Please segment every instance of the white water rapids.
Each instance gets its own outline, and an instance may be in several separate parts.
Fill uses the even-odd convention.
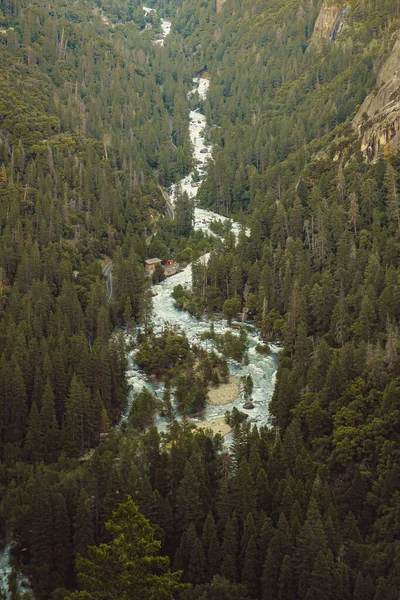
[[[243,376],[250,374],[253,380],[252,402],[255,408],[247,410],[243,408],[244,400],[240,397],[235,398],[230,404],[221,406],[207,405],[202,419],[196,418],[192,420],[199,422],[208,421],[224,416],[226,411],[235,407],[247,414],[250,421],[260,426],[268,423],[268,405],[274,389],[277,364],[278,347],[270,345],[271,356],[260,355],[255,349],[257,344],[261,342],[259,335],[254,327],[248,327],[249,348],[248,353],[249,365],[242,365],[232,360],[228,360],[229,370],[232,375]],[[190,343],[197,344],[209,349],[215,349],[211,341],[200,341],[200,335],[210,330],[210,320],[205,317],[200,321],[185,311],[178,310],[171,295],[174,287],[180,284],[186,289],[190,289],[192,284],[191,264],[175,276],[168,278],[160,284],[152,286],[157,295],[153,299],[153,322],[155,331],[159,332],[168,325],[177,326],[185,333]],[[198,110],[190,111],[189,131],[197,170],[202,178],[205,171],[206,162],[211,159],[211,148],[205,145],[203,133],[206,126],[206,117]],[[129,356],[131,369],[128,373],[129,382],[132,387],[133,396],[145,386],[161,398],[164,389],[163,385],[151,383],[141,369],[134,364],[135,350]],[[196,207],[194,229],[210,233],[209,223],[214,220],[231,222],[233,232],[237,235],[240,229],[239,224],[216,213]],[[178,183],[182,191],[186,191],[191,198],[196,199],[198,186],[193,183],[192,172]],[[190,95],[197,90],[201,98],[205,99],[209,85],[209,80],[195,77]],[[214,333],[220,334],[232,329],[224,319],[214,319]],[[160,431],[167,426],[162,418],[157,418],[156,424]],[[173,185],[171,192],[172,201],[174,199],[177,185]],[[207,260],[208,254],[201,258]]]
[[[154,44],[163,45],[165,40],[166,36],[170,33],[172,24],[171,22],[164,19],[161,19],[161,36],[159,39],[155,39],[153,42]],[[146,15],[151,12],[156,12],[155,9],[144,6],[143,5],[143,10]]]
[[[12,575],[13,568],[11,562],[11,543],[7,543],[0,551],[0,591],[3,593],[6,600],[11,600],[11,593],[9,583],[9,579]],[[30,584],[26,577],[21,573],[17,571],[16,574],[16,587],[21,594],[25,590],[30,589]]]

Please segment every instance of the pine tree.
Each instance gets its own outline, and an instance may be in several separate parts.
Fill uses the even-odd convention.
[[[0,179],[3,185],[6,185],[8,181],[6,169],[4,163],[3,163],[0,168]]]
[[[262,580],[262,596],[263,600],[268,600],[276,598],[278,593],[278,588],[279,576],[284,556],[291,552],[292,545],[290,535],[289,526],[283,511],[279,517],[277,528],[269,544],[263,567]]]
[[[192,583],[199,584],[205,581],[206,575],[206,562],[202,544],[197,536],[193,545],[188,566],[188,580]]]
[[[364,579],[363,575],[361,571],[359,571],[356,578],[353,595],[353,600],[359,600],[364,599],[365,586]]]
[[[182,530],[187,529],[191,523],[195,524],[197,527],[201,523],[203,515],[203,504],[200,495],[200,483],[192,468],[191,464],[187,461],[184,471],[184,475],[178,488],[176,497],[177,523],[179,529]]]
[[[259,451],[259,440],[257,439],[252,441],[250,451],[249,461],[249,466],[252,476],[253,480],[256,481],[258,474],[262,467]],[[251,379],[251,384],[250,386],[252,390],[253,383]]]
[[[68,390],[63,358],[63,350],[57,347],[52,357],[54,380],[55,407],[58,424],[61,425],[65,409],[65,404]],[[62,335],[57,342],[62,346],[65,344],[65,339]],[[64,352],[66,352],[65,347]]]
[[[226,478],[221,481],[218,489],[217,504],[217,512],[219,519],[218,523],[218,527],[224,527],[229,516],[230,517],[233,511],[232,504],[232,497],[230,489],[230,481]],[[229,460],[227,468],[228,470],[230,467],[230,458]]]
[[[271,519],[269,517],[265,517],[262,523],[261,529],[259,533],[259,536],[257,541],[261,557],[265,557],[268,549],[269,544],[274,534],[274,529],[272,525]]]
[[[374,600],[388,600],[389,597],[390,599],[390,587],[388,584],[387,580],[386,580],[382,577],[381,576],[378,580]]]
[[[244,520],[247,514],[255,510],[255,501],[254,484],[249,465],[246,459],[243,458],[232,482],[232,493],[233,507],[239,516]]]
[[[42,432],[40,415],[35,400],[32,403],[27,426],[27,433],[25,439],[25,451],[29,460],[34,463],[42,460],[43,456]]]
[[[156,516],[155,523],[155,533],[157,538],[163,543],[165,548],[168,548],[168,542],[173,529],[173,520],[172,509],[169,500],[163,498],[157,489],[153,493],[153,499],[154,511]]]
[[[74,593],[67,598],[71,600],[95,598],[101,596],[117,600],[127,600],[133,598],[140,598],[144,600],[152,600],[156,598],[171,599],[183,588],[179,581],[181,573],[170,573],[169,568],[169,561],[167,557],[158,556],[161,544],[154,539],[154,533],[149,523],[139,512],[133,501],[130,497],[125,503],[121,504],[113,514],[113,518],[107,524],[107,528],[112,540],[107,544],[89,547],[88,558],[78,557],[77,566],[79,583],[82,591]]]
[[[80,555],[86,558],[88,551],[88,547],[94,545],[93,524],[93,512],[90,503],[90,501],[84,488],[80,493],[77,505],[77,509],[74,524],[74,535],[73,539],[74,545],[74,550],[76,555]]]
[[[334,600],[351,600],[349,571],[349,567],[343,563],[341,563],[337,565],[334,571],[334,576],[333,583],[334,581],[333,590],[334,591],[333,596]]]
[[[222,558],[220,570],[221,574],[230,581],[233,582],[237,581],[237,555],[238,551],[237,530],[237,521],[235,515],[232,519],[228,518],[225,527],[221,549],[221,554]]]
[[[324,551],[320,550],[315,558],[313,567],[309,581],[308,588],[305,596],[306,600],[318,600],[323,597],[328,600],[332,600],[333,590],[333,557],[330,550]]]
[[[75,376],[71,380],[70,390],[66,405],[66,413],[64,431],[65,444],[71,454],[78,454],[83,452],[84,442],[84,417],[89,398],[88,392],[82,382]]]
[[[8,391],[9,393],[8,382],[10,377],[9,370],[9,365],[7,361],[4,352],[0,359],[0,429],[1,451],[1,456],[4,457],[4,450],[5,432],[7,424],[8,419],[7,415],[8,409]]]
[[[110,336],[111,329],[109,309],[105,306],[101,306],[98,312],[97,321],[97,336],[103,339],[107,343]]]
[[[297,575],[299,582],[298,592],[299,598],[305,598],[309,588],[314,565],[314,561],[319,553],[321,553],[320,562],[322,563],[325,558],[327,551],[327,543],[323,525],[321,520],[320,513],[316,501],[312,498],[310,501],[306,520],[299,535],[298,546],[295,556],[295,563]]]
[[[278,600],[295,600],[296,596],[294,589],[294,577],[292,564],[292,559],[290,555],[286,554],[284,557],[281,567],[278,585]]]
[[[53,558],[53,587],[65,587],[68,585],[72,555],[71,538],[71,531],[70,522],[65,499],[61,493],[57,492],[52,498],[53,518],[54,523],[53,530],[53,546],[52,550]]]
[[[198,536],[197,535],[196,529],[193,523],[191,523],[188,528],[183,534],[181,538],[180,543],[178,550],[178,558],[181,562],[181,567],[185,572],[185,577],[187,580],[187,573],[190,559],[194,545]],[[175,556],[174,565],[174,571],[176,568],[176,558]]]
[[[57,457],[58,450],[60,446],[59,431],[55,412],[54,395],[51,383],[49,379],[47,379],[41,403],[40,422],[42,438],[43,450],[46,462],[53,462]]]
[[[389,162],[387,165],[384,181],[387,197],[387,206],[388,216],[391,221],[397,226],[397,229],[400,229],[400,214],[399,199],[397,190],[396,179],[396,174],[395,170]]]
[[[6,432],[6,441],[15,442],[18,444],[23,440],[26,428],[27,410],[27,400],[25,384],[21,368],[15,361],[11,365],[10,381],[8,381],[10,393],[8,408],[8,426]]]
[[[357,236],[357,223],[359,216],[359,207],[357,197],[355,193],[356,192],[351,192],[349,196],[349,202],[348,217],[353,227],[354,231],[354,235]]]
[[[213,577],[218,570],[220,554],[219,549],[219,544],[214,519],[211,513],[209,512],[205,521],[202,533],[201,539],[206,560],[206,569],[207,579],[211,581]]]
[[[340,545],[340,537],[338,532],[330,515],[329,514],[324,523],[324,527],[327,539],[328,546],[334,555],[335,557],[339,551]]]
[[[271,495],[269,482],[267,474],[265,470],[261,468],[258,473],[256,479],[255,491],[256,497],[256,506],[258,510],[263,511],[268,514],[270,510],[271,506]]]
[[[274,600],[278,594],[278,583],[282,560],[280,556],[280,542],[276,533],[271,540],[268,548],[263,567],[262,580],[262,600]]]
[[[359,317],[360,331],[361,339],[367,342],[369,342],[372,335],[374,325],[376,321],[376,313],[373,305],[370,299],[367,294],[363,298],[360,312]]]
[[[43,597],[48,597],[52,588],[53,568],[53,530],[54,526],[52,501],[53,499],[51,487],[43,474],[39,473],[36,481],[35,490],[35,509],[33,510],[32,519],[31,545],[33,574],[32,578],[33,582],[40,590]]]
[[[241,577],[241,582],[245,585],[249,595],[252,598],[258,598],[258,575],[259,557],[256,543],[254,535],[251,535],[246,548],[245,555]]]

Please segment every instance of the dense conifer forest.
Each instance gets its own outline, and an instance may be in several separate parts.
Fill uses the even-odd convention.
[[[15,568],[29,578],[31,589],[23,592],[12,575],[8,584],[12,600],[104,599],[249,600],[398,600],[400,587],[400,153],[389,144],[372,162],[366,155],[351,121],[364,98],[374,90],[379,69],[390,54],[399,31],[400,8],[395,0],[352,0],[335,3],[343,21],[334,36],[317,39],[314,26],[322,8],[321,0],[216,0],[159,0],[150,14],[136,1],[0,0],[0,533],[4,543],[12,539]],[[221,436],[193,428],[188,417],[204,407],[209,382],[228,378],[226,359],[191,346],[180,332],[151,333],[151,295],[143,264],[148,255],[194,263],[192,291],[176,288],[173,295],[180,308],[198,316],[222,312],[229,323],[238,313],[254,322],[265,342],[282,344],[269,426],[259,428],[234,416],[233,444],[228,452]],[[202,206],[239,220],[249,230],[236,236],[226,227],[213,225],[219,236],[213,240],[192,229],[193,204],[179,191],[173,221],[168,212],[164,192],[193,168],[188,109],[200,106],[207,116],[206,138],[214,150],[197,197]],[[128,403],[127,334],[143,326],[137,361],[146,372],[176,386],[183,418],[175,421],[166,392],[167,433],[151,425],[158,405],[146,389],[136,395],[127,421],[115,428]],[[211,78],[207,99],[187,95],[199,72]],[[229,336],[216,340],[223,355],[241,357],[247,343],[234,347]],[[160,35],[160,15],[172,19],[172,32],[162,46],[152,41]],[[112,261],[112,293],[102,271]],[[208,263],[196,260],[211,249]]]

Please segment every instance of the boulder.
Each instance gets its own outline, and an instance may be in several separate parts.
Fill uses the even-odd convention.
[[[254,409],[254,405],[251,401],[247,401],[243,406],[243,408],[248,410],[253,409]]]

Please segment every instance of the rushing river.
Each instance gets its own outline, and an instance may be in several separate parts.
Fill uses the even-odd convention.
[[[232,403],[223,406],[207,405],[202,421],[210,421],[222,416],[234,406],[248,414],[249,421],[262,425],[268,424],[268,406],[274,389],[279,347],[270,346],[271,352],[270,356],[261,355],[256,350],[256,346],[261,340],[255,328],[249,326],[248,331],[249,348],[248,353],[248,365],[242,365],[232,360],[228,361],[230,373],[237,376],[251,375],[253,382],[252,402],[255,408],[247,410],[243,408],[244,400],[240,397],[235,398]],[[190,290],[192,283],[191,265],[188,265],[183,271],[152,287],[157,294],[153,299],[153,322],[155,331],[160,332],[166,325],[179,326],[185,333],[190,343],[201,344],[205,348],[211,349],[214,345],[209,341],[200,341],[201,334],[210,330],[210,321],[205,317],[199,320],[188,313],[177,309],[171,295],[173,288],[179,284]],[[207,161],[211,159],[211,148],[204,143],[204,130],[206,126],[206,117],[198,110],[191,110],[189,115],[190,119],[189,129],[197,171],[203,177]],[[130,356],[130,370],[128,374],[134,396],[144,386],[155,392],[158,397],[162,396],[163,386],[153,384],[135,364],[133,351]],[[212,220],[231,221],[232,229],[237,236],[240,229],[239,224],[216,213],[196,207],[194,229],[210,233],[209,225]],[[191,198],[196,198],[198,188],[191,173],[179,182],[182,191],[186,191]],[[202,99],[206,98],[209,82],[206,78],[195,78],[193,82],[194,86],[190,93],[197,91]],[[215,319],[213,323],[215,333],[220,334],[232,329],[224,319]],[[161,431],[166,424],[160,417],[155,422]],[[174,202],[176,185],[171,188],[171,198]],[[170,23],[168,22],[168,30],[163,29],[165,36],[170,32]],[[208,260],[206,254],[201,260]]]
[[[11,544],[9,543],[0,550],[0,589],[6,600],[11,600],[11,590],[9,584],[9,579],[12,575],[13,568],[11,562]],[[26,577],[17,571],[16,576],[16,586],[20,593],[26,590],[30,589],[30,584]]]
[[[167,35],[170,33],[172,24],[171,22],[163,19],[161,19],[161,36],[159,39],[155,39],[153,43],[155,44],[162,45],[164,44],[164,41]],[[144,6],[143,5],[143,10],[146,15],[151,12],[156,12],[155,9]]]

